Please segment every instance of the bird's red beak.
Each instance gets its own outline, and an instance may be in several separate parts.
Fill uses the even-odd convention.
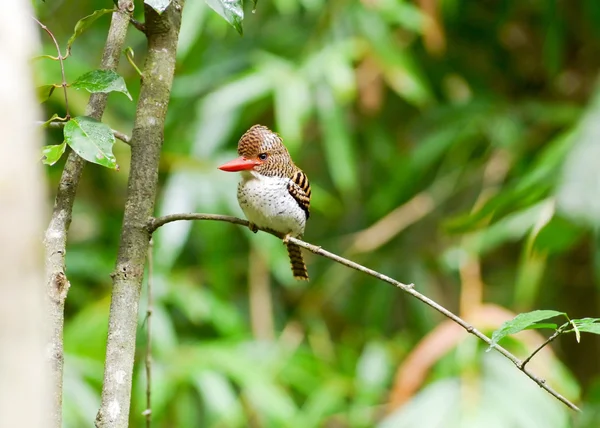
[[[219,170],[230,172],[236,172],[246,170],[251,170],[256,166],[261,164],[258,160],[248,159],[242,156],[241,156],[218,167]]]

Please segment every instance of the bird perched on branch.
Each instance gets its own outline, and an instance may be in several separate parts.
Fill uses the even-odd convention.
[[[287,241],[289,237],[302,238],[308,217],[311,193],[310,185],[307,176],[293,162],[279,135],[262,125],[254,125],[239,139],[238,150],[239,157],[219,167],[222,171],[241,172],[242,179],[238,186],[238,201],[250,224],[250,229],[256,232],[257,228],[270,229],[285,235],[284,239],[288,252],[294,277],[300,280],[308,280],[308,275],[300,247]]]

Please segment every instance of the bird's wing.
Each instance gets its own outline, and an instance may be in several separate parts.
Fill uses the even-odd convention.
[[[306,218],[308,219],[310,214],[309,209],[310,204],[311,190],[309,182],[307,176],[302,171],[298,171],[293,174],[290,181],[288,184],[287,188],[291,196],[295,199],[299,206],[303,209],[306,214]]]

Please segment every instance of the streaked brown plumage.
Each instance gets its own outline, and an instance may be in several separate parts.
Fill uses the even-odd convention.
[[[310,203],[311,191],[308,179],[302,170],[294,164],[280,137],[266,127],[259,125],[254,125],[240,139],[238,145],[238,158],[218,168],[227,171],[238,171],[242,173],[242,180],[238,187],[238,202],[252,226],[271,229],[288,236],[302,237],[310,211]],[[295,279],[308,280],[308,275],[300,247],[294,244],[286,243]]]

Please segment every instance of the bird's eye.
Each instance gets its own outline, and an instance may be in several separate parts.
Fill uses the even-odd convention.
[[[259,159],[264,161],[265,160],[266,160],[268,156],[267,153],[262,153],[258,155],[258,157]]]

